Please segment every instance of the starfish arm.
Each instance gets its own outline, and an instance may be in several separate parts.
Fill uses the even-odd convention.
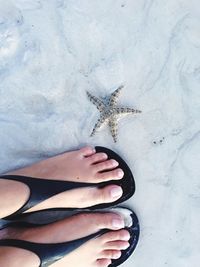
[[[122,89],[124,86],[123,85],[119,87],[111,94],[111,96],[109,100],[109,106],[114,107],[112,106],[116,106],[117,102],[118,99]]]
[[[112,116],[109,120],[109,126],[111,134],[115,143],[117,142],[117,136],[118,132],[117,127],[118,125],[116,116]]]
[[[107,119],[101,116],[98,120],[94,127],[90,136],[94,136],[94,135],[99,128],[105,123],[106,120]]]
[[[102,100],[94,96],[87,91],[87,95],[90,101],[96,106],[98,110],[103,111],[105,105],[104,104]]]
[[[121,114],[130,114],[141,113],[142,111],[136,109],[125,107],[118,107],[120,108],[115,108],[115,113],[120,115]]]

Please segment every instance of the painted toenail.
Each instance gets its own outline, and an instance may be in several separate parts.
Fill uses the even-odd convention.
[[[113,219],[112,222],[113,227],[117,229],[120,229],[125,227],[125,224],[123,219]]]
[[[117,173],[118,177],[121,178],[124,176],[124,173],[120,168]]]
[[[120,197],[123,193],[122,188],[118,186],[114,187],[113,187],[110,192],[111,193],[111,197],[113,198]]]

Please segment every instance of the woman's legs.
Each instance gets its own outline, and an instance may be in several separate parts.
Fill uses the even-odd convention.
[[[96,153],[92,147],[85,147],[79,150],[65,153],[34,164],[31,166],[8,173],[8,174],[29,176],[30,177],[57,180],[73,181],[82,182],[97,183],[110,180],[120,180],[123,176],[123,171],[117,167],[119,163],[114,160],[107,160],[107,155],[104,153]],[[82,208],[91,206],[102,203],[114,202],[123,194],[121,187],[114,185],[110,185],[100,189],[96,188],[86,188],[76,189],[64,192],[52,197],[29,210],[32,211],[56,207],[73,207]],[[22,207],[29,197],[29,189],[25,184],[10,180],[0,179],[0,219],[11,214],[15,211]]]

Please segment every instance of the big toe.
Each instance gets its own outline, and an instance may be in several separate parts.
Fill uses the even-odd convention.
[[[89,146],[84,146],[86,147],[81,148],[79,151],[82,156],[86,156],[84,157],[90,156],[96,153],[96,151],[93,147]]]
[[[89,201],[88,205],[94,205],[106,203],[111,203],[117,200],[123,195],[123,191],[121,187],[117,185],[109,185],[102,188],[94,188],[87,190],[88,194],[87,193],[87,198]]]

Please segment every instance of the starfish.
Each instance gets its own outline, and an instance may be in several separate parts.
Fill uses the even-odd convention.
[[[100,113],[100,117],[94,127],[92,131],[91,136],[93,136],[96,132],[103,124],[108,123],[114,142],[117,142],[117,131],[118,117],[120,117],[120,115],[125,115],[137,113],[142,113],[140,112],[142,111],[127,107],[121,107],[117,106],[117,101],[121,92],[121,91],[124,86],[120,86],[113,92],[109,98],[105,101],[92,95],[91,93],[87,92],[89,99],[96,107],[99,111]]]

